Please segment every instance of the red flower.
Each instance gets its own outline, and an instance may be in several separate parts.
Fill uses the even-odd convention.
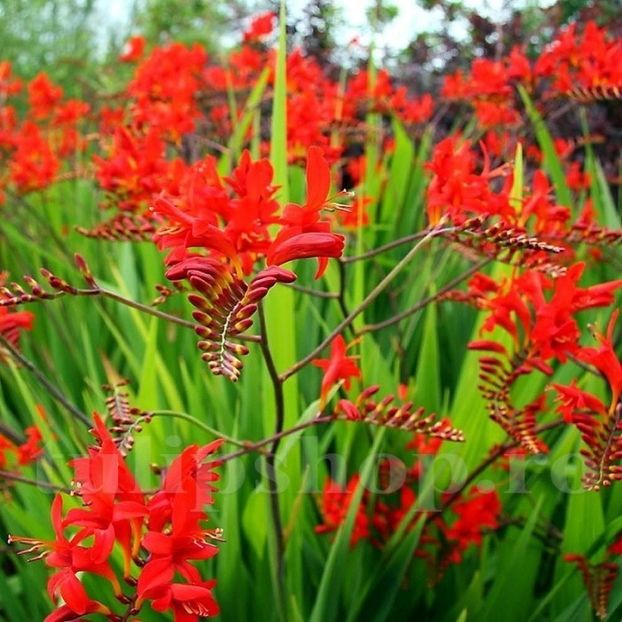
[[[25,430],[27,439],[24,443],[17,447],[17,454],[18,464],[23,466],[31,463],[38,459],[42,455],[43,451],[40,445],[42,438],[40,431],[34,426],[30,426]]]
[[[321,220],[321,210],[327,205],[330,186],[330,169],[321,149],[312,146],[308,153],[306,174],[307,184],[307,202],[303,205],[291,204],[287,205],[280,220],[282,228],[274,241],[267,251],[267,265],[280,265],[289,261],[302,258],[317,257],[319,261],[316,279],[323,274],[329,257],[337,258],[342,255],[344,244],[344,237],[330,232],[330,222]]]
[[[24,443],[17,445],[4,436],[0,434],[0,469],[13,468],[19,466],[25,466],[32,463],[41,457],[43,451],[40,445],[42,439],[40,431],[34,426],[30,426],[25,430],[27,439]]]
[[[4,97],[14,94],[20,91],[22,87],[20,80],[12,78],[12,67],[10,61],[6,60],[2,60],[0,63],[0,95]]]
[[[140,36],[132,36],[126,43],[118,59],[123,62],[134,62],[140,59],[144,52],[146,41],[144,37]]]
[[[515,211],[509,204],[507,192],[494,193],[491,187],[491,179],[505,175],[508,169],[504,166],[491,170],[486,156],[483,169],[480,173],[476,173],[476,156],[469,143],[458,136],[450,136],[435,145],[431,160],[425,167],[434,173],[427,190],[427,212],[430,225],[438,224],[443,217],[448,217],[453,223],[460,224],[469,216],[478,215],[500,215],[510,219]]]
[[[48,142],[34,123],[26,121],[14,137],[16,148],[10,166],[11,177],[20,192],[27,192],[41,189],[52,183],[59,167],[59,163]]]
[[[316,359],[312,360],[312,364],[324,371],[324,375],[321,387],[321,407],[324,406],[328,394],[334,385],[342,380],[347,391],[350,387],[351,378],[361,378],[361,372],[354,358],[346,355],[347,347],[343,336],[339,335],[331,343],[330,359]]]
[[[198,622],[199,618],[218,615],[220,609],[213,596],[212,591],[216,581],[209,581],[192,584],[181,584],[177,583],[163,584],[152,590],[152,608],[156,611],[163,612],[172,610],[174,617],[174,622]]]
[[[173,141],[178,142],[182,135],[194,131],[195,122],[201,114],[197,101],[197,94],[203,83],[202,73],[207,61],[207,54],[199,44],[187,47],[179,43],[173,43],[167,46],[155,48],[145,60],[137,67],[134,79],[127,88],[128,92],[134,99],[132,110],[133,121],[138,127],[145,126],[158,129],[164,136],[170,137]]]
[[[324,485],[321,500],[321,510],[323,523],[315,527],[316,533],[329,533],[337,530],[345,520],[355,492],[360,480],[359,476],[355,474],[344,488],[329,478]],[[364,495],[360,505],[356,512],[355,520],[350,542],[353,547],[362,539],[368,538],[370,534],[370,526],[364,502]]]
[[[266,252],[270,244],[269,226],[277,222],[276,212],[279,204],[273,199],[277,188],[272,185],[273,169],[268,160],[253,161],[246,150],[242,155],[238,166],[225,181],[234,193],[232,197],[218,174],[215,159],[211,157],[199,162],[183,177],[177,197],[170,194],[164,194],[155,199],[152,205],[153,212],[165,219],[165,225],[159,229],[154,238],[160,248],[173,248],[167,260],[170,264],[183,259],[188,249],[199,248],[228,259],[233,263],[242,267],[245,273],[250,273],[257,257]]]
[[[555,383],[551,385],[558,393],[558,399],[559,405],[557,409],[567,423],[576,423],[578,414],[600,413],[603,414],[607,412],[607,408],[603,402],[595,396],[578,388],[574,379],[570,385],[566,386]]]
[[[61,100],[63,96],[63,89],[53,84],[45,73],[41,72],[32,80],[28,86],[28,93],[29,103],[32,109],[33,114],[36,118],[45,117],[51,114],[55,107]]]
[[[80,616],[92,613],[99,613],[105,615],[109,614],[110,610],[106,606],[99,602],[91,599],[80,581],[72,571],[68,568],[64,568],[53,576],[49,581],[47,587],[49,596],[54,601],[59,595],[65,603],[56,610],[45,618],[44,622],[60,622],[64,621],[71,622],[76,620],[76,616]]]
[[[244,42],[257,41],[269,34],[273,31],[276,18],[276,14],[272,12],[266,12],[254,17],[248,29],[244,33]]]
[[[119,208],[123,210],[139,211],[145,208],[154,195],[159,192],[172,174],[178,170],[177,165],[166,161],[164,157],[165,145],[160,132],[156,129],[151,129],[144,135],[126,127],[119,127],[115,132],[113,142],[108,149],[107,157],[93,156],[97,180],[103,189],[114,194]]]
[[[613,342],[613,333],[619,312],[617,311],[613,313],[609,323],[606,335],[603,335],[595,331],[595,336],[601,344],[599,348],[581,348],[577,355],[578,359],[586,363],[593,365],[608,381],[611,391],[611,407],[613,408],[618,402],[622,393],[622,365],[615,352]]]
[[[458,555],[467,549],[471,544],[480,545],[483,533],[486,529],[493,530],[499,526],[498,518],[501,511],[501,504],[496,490],[485,492],[478,491],[477,487],[472,487],[466,497],[455,502],[452,507],[452,511],[458,517],[454,522],[444,533],[447,538],[455,542]]]
[[[8,542],[18,542],[28,546],[22,553],[35,553],[35,559],[45,558],[46,564],[57,570],[47,583],[50,599],[62,598],[64,603],[45,620],[54,622],[71,621],[90,613],[100,613],[114,619],[121,618],[114,610],[91,598],[82,581],[81,573],[94,574],[110,582],[116,597],[114,603],[127,603],[128,596],[122,593],[119,580],[109,562],[116,544],[125,555],[124,577],[128,584],[137,587],[133,603],[137,613],[147,599],[155,611],[172,611],[176,620],[188,622],[218,613],[218,607],[211,592],[214,582],[206,582],[192,562],[208,559],[219,551],[210,541],[221,539],[220,530],[206,530],[202,524],[208,519],[203,506],[213,502],[214,481],[219,477],[214,471],[217,461],[204,462],[220,445],[220,440],[203,447],[189,446],[172,462],[159,490],[145,498],[100,417],[95,415],[95,434],[99,445],[89,448],[89,456],[74,460],[76,495],[82,498],[85,508],[72,508],[64,517],[61,496],[56,495],[51,510],[51,520],[55,536],[51,542],[27,537],[10,537]],[[138,577],[131,575],[137,567]],[[74,535],[66,536],[67,529]]]
[[[12,312],[6,307],[0,307],[0,334],[14,346],[18,345],[20,335],[23,330],[32,330],[34,315],[30,312],[25,311],[17,312]]]

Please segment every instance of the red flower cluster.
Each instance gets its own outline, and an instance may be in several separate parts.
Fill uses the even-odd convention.
[[[157,128],[161,134],[174,142],[178,142],[183,134],[193,131],[196,121],[201,115],[196,96],[199,90],[204,84],[202,75],[207,61],[207,55],[201,46],[195,45],[190,48],[178,43],[174,43],[165,47],[153,49],[151,53],[136,69],[135,77],[128,87],[128,94],[132,99],[130,112],[132,121],[138,127]]]
[[[500,192],[494,192],[491,186],[491,180],[506,175],[508,171],[506,166],[491,170],[487,159],[481,172],[476,172],[477,158],[468,141],[464,141],[458,136],[451,136],[436,144],[431,160],[426,166],[433,174],[427,190],[426,205],[429,223],[433,225],[439,223],[443,217],[459,225],[472,215],[499,215],[509,221],[514,210],[509,203],[507,188]]]
[[[585,263],[576,263],[562,275],[552,280],[540,271],[530,270],[499,285],[488,279],[489,294],[481,303],[491,313],[481,329],[488,332],[499,326],[513,337],[516,352],[520,352],[525,356],[524,369],[536,368],[549,373],[548,360],[555,359],[562,363],[579,352],[580,331],[574,314],[587,309],[608,306],[614,302],[614,292],[622,286],[622,279],[584,288],[577,286],[585,267]],[[488,349],[484,342],[475,342],[470,346],[474,349]],[[499,351],[495,346],[490,346],[491,351]],[[478,282],[483,281],[480,275]]]
[[[417,498],[415,488],[423,472],[422,457],[437,454],[443,440],[435,439],[415,435],[407,447],[417,449],[412,465],[406,470],[401,462],[394,459],[387,459],[380,464],[379,481],[381,488],[387,493],[372,495],[365,488],[359,505],[356,510],[350,544],[355,547],[361,540],[368,540],[380,548],[388,541],[404,520],[409,520],[407,527],[412,529],[421,519],[426,522],[415,555],[426,560],[436,575],[449,564],[462,562],[463,555],[472,545],[481,546],[483,535],[498,528],[501,504],[496,490],[481,492],[476,486],[454,499],[448,507],[455,519],[448,523],[443,519],[442,515],[422,509],[413,511]],[[336,531],[344,523],[360,480],[358,474],[350,478],[345,487],[329,478],[325,484],[320,501],[322,523],[316,526],[316,533],[328,533]],[[403,483],[396,490],[392,479],[397,473]]]
[[[28,537],[11,536],[8,540],[28,546],[22,553],[36,553],[36,559],[43,558],[54,571],[47,585],[51,599],[61,598],[63,603],[46,618],[46,622],[69,621],[90,613],[98,613],[110,620],[122,619],[119,607],[135,616],[146,602],[156,611],[172,611],[176,622],[196,622],[200,617],[216,615],[219,610],[212,593],[214,581],[205,581],[193,562],[213,557],[219,551],[212,542],[221,538],[219,530],[206,529],[204,505],[213,503],[214,482],[219,478],[213,470],[217,462],[204,462],[222,443],[217,441],[203,447],[190,445],[170,465],[158,490],[152,494],[142,491],[100,417],[96,414],[94,434],[99,444],[89,449],[89,456],[73,460],[77,495],[82,499],[84,506],[63,512],[62,496],[57,495],[52,505],[53,540],[46,541]],[[122,577],[132,591],[124,590],[111,558],[113,551],[118,548],[123,557]],[[85,573],[101,580],[97,593],[89,593],[83,582]],[[105,598],[109,589],[115,598]]]
[[[577,24],[572,24],[557,36],[550,46],[539,57],[535,65],[535,72],[537,76],[549,77],[553,79],[552,88],[558,92],[564,93],[580,87],[588,88],[601,87],[622,87],[622,68],[619,61],[622,51],[622,41],[611,37],[594,22],[590,21],[585,26],[581,35],[577,31]]]
[[[193,165],[181,185],[179,196],[162,194],[153,202],[152,210],[165,222],[153,238],[159,247],[173,249],[167,260],[171,264],[183,259],[189,249],[200,248],[240,266],[246,274],[252,272],[256,259],[265,255],[268,265],[279,265],[297,259],[316,257],[320,260],[317,276],[322,275],[329,257],[339,257],[343,252],[344,238],[330,231],[331,223],[320,218],[323,207],[329,206],[330,170],[320,149],[312,147],[309,151],[307,167],[307,200],[304,205],[288,204],[281,215],[277,214],[279,206],[274,197],[277,189],[272,185],[273,169],[268,160],[252,161],[248,152],[244,152],[237,167],[229,178],[222,180],[218,174],[214,158],[210,157]],[[270,228],[273,224],[281,226],[274,238],[271,233]]]
[[[52,83],[46,74],[40,72],[27,86],[29,109],[23,120],[18,118],[16,108],[9,104],[4,104],[0,109],[0,158],[7,158],[8,176],[0,176],[0,200],[3,200],[1,189],[11,181],[18,193],[26,193],[43,189],[53,183],[60,172],[63,159],[84,148],[85,143],[78,128],[89,112],[90,106],[82,101],[71,99],[65,100],[62,88]],[[11,78],[11,64],[4,60],[0,65],[0,95],[4,98],[19,94],[22,83]]]
[[[164,157],[166,146],[158,130],[152,129],[143,134],[121,127],[114,133],[105,158],[97,155],[93,156],[96,177],[102,189],[110,193],[110,202],[123,211],[144,212],[153,196],[169,185],[179,182],[179,174],[186,169],[181,160],[167,161]]]

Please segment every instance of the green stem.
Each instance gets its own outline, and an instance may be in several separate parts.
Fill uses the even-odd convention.
[[[224,440],[233,445],[240,447],[246,447],[248,444],[233,437],[227,435],[210,426],[204,422],[187,413],[170,410],[158,410],[149,412],[151,416],[158,416],[175,418],[187,421],[206,432]]]
[[[336,326],[333,330],[318,346],[302,359],[280,374],[279,379],[283,382],[296,373],[308,364],[321,353],[324,348],[329,345],[336,336],[340,334],[347,327],[381,294],[424,245],[433,238],[448,232],[448,228],[436,228],[428,231],[424,237],[415,245],[408,252],[389,272],[373,289],[353,311]]]

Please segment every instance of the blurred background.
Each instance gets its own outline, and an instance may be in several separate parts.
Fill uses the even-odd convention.
[[[595,19],[601,23],[606,22],[610,31],[622,30],[622,11],[618,0],[287,0],[289,43],[337,68],[346,63],[365,62],[372,41],[376,52],[402,82],[416,88],[434,90],[438,77],[470,63],[473,57],[498,57],[517,44],[533,48],[550,39],[552,30],[575,20]],[[43,69],[71,95],[79,95],[90,86],[106,86],[106,80],[114,80],[109,71],[102,71],[109,61],[117,57],[130,35],[142,34],[149,42],[161,44],[171,40],[202,43],[214,56],[237,44],[250,16],[268,10],[278,10],[277,0],[1,0],[0,5],[0,56],[11,60],[16,74],[28,79]]]

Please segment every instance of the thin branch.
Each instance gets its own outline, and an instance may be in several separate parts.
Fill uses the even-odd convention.
[[[18,482],[42,488],[59,492],[63,492],[70,495],[72,493],[72,489],[68,487],[52,484],[52,483],[39,480],[31,479],[10,471],[0,470],[0,479]]]
[[[19,445],[23,443],[25,439],[19,434],[12,429],[4,423],[0,421],[0,434],[12,442],[16,445]]]
[[[451,506],[461,495],[466,488],[487,468],[509,450],[520,446],[520,441],[511,441],[500,446],[494,451],[470,473],[460,487],[450,495],[440,508],[442,513]],[[565,423],[562,419],[537,427],[534,433],[538,434],[559,427]]]
[[[442,296],[453,289],[463,281],[488,264],[492,261],[489,257],[475,264],[459,275],[450,281],[437,292],[422,299],[411,307],[383,321],[377,323],[365,325],[358,331],[358,335],[382,329],[397,323],[410,316],[437,300]]]
[[[125,297],[115,292],[96,285],[95,287],[89,288],[76,288],[72,286],[71,291],[63,290],[47,293],[45,297],[37,298],[35,295],[32,300],[28,300],[23,302],[34,302],[42,300],[53,300],[67,295],[74,296],[87,296],[92,297],[99,296],[113,300],[119,303],[164,320],[194,330],[202,326],[201,325],[189,320],[162,311],[154,307]],[[231,337],[241,341],[254,342],[258,342],[262,339],[260,335],[236,335]],[[8,298],[4,300],[0,300],[0,306],[13,306],[17,303],[12,299]]]
[[[372,290],[354,310],[336,326],[334,330],[313,350],[306,356],[284,372],[280,374],[279,379],[283,382],[303,368],[321,353],[324,348],[331,343],[334,338],[338,335],[347,327],[380,295],[399,273],[411,260],[427,241],[456,228],[438,228],[429,230],[423,238],[414,246],[409,251],[389,272]]]
[[[305,287],[294,283],[286,283],[285,285],[290,288],[299,292],[316,297],[320,298],[331,299],[338,299],[339,294],[335,292],[328,292]]]
[[[29,360],[7,340],[4,336],[0,334],[0,344],[10,353],[13,358],[26,368],[47,391],[52,397],[77,419],[90,428],[92,424],[90,418],[65,397],[63,393]]]
[[[368,259],[398,247],[427,237],[430,232],[429,230],[423,230],[392,241],[372,249],[359,255],[341,258],[340,262],[347,264]],[[450,233],[457,231],[458,227],[448,227],[444,229],[437,229],[435,235]]]
[[[277,582],[279,590],[283,591],[285,541],[278,492],[278,485],[276,479],[276,472],[275,459],[280,441],[279,434],[283,431],[285,412],[285,406],[283,384],[280,378],[269,346],[267,326],[263,306],[260,302],[258,308],[262,337],[260,344],[261,349],[273,387],[274,394],[276,415],[275,434],[272,440],[269,452],[266,457],[266,472],[268,483],[271,514],[276,540],[276,568]]]
[[[248,443],[225,434],[210,426],[204,422],[189,414],[177,411],[169,410],[158,410],[149,412],[147,416],[140,417],[141,420],[146,420],[152,417],[168,417],[175,418],[187,421],[191,423],[204,431],[224,440],[228,443],[240,447],[247,447]]]

